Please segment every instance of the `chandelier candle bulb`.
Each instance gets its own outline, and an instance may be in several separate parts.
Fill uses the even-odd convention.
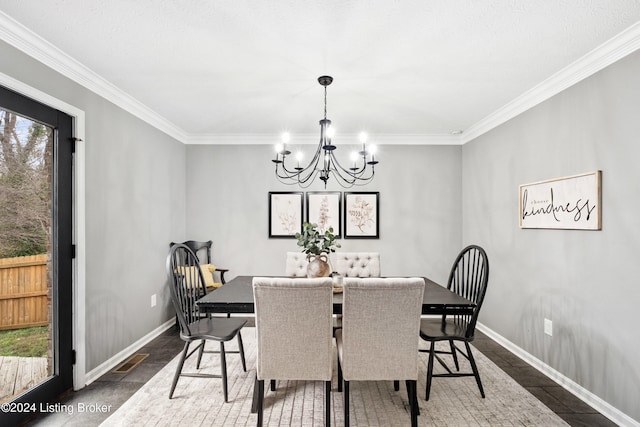
[[[283,151],[282,144],[276,144],[275,148],[276,154],[276,158],[272,161],[276,164],[280,162],[279,158],[279,154]]]
[[[351,159],[353,163],[353,167],[351,169],[352,171],[356,171],[357,169],[356,163],[358,158],[358,153],[354,151],[354,152],[351,153]],[[364,148],[364,145],[363,146]]]

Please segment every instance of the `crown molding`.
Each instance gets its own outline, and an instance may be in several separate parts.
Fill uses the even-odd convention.
[[[385,134],[381,135],[372,135],[369,143],[384,145],[462,145],[462,140],[461,135],[439,134],[435,135],[425,134]],[[187,137],[186,144],[199,145],[236,145],[240,144],[259,145],[273,145],[280,142],[278,136],[274,135],[256,134],[245,134],[241,135],[235,134],[208,134],[198,135],[192,134]],[[319,134],[306,134],[302,135],[291,135],[290,145],[317,145],[319,141]],[[335,138],[337,143],[346,144],[359,144],[359,139],[357,134],[345,134]]]
[[[186,133],[166,119],[133,97],[129,95],[61,50],[4,13],[0,10],[0,39],[75,82],[104,98],[170,136],[182,142],[186,142]]]
[[[530,109],[623,58],[640,48],[640,22],[638,22],[569,65],[539,84],[532,88],[464,131],[462,135],[462,143],[464,144],[501,125],[509,120]]]

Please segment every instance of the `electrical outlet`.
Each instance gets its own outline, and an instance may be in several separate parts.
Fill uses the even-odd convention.
[[[549,319],[544,318],[544,333],[547,335],[551,336],[553,335],[552,326],[552,321]]]
[[[152,294],[151,297],[151,307],[155,307],[157,303],[156,296],[156,294]]]

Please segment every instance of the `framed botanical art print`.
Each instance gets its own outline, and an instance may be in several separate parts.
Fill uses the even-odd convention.
[[[303,192],[269,192],[269,238],[295,238],[296,233],[302,232],[303,196]]]
[[[342,201],[340,192],[306,192],[306,222],[318,225],[318,229],[322,234],[332,226],[333,232],[337,238],[341,238],[342,224],[341,211]]]
[[[379,192],[344,192],[344,238],[379,238]]]

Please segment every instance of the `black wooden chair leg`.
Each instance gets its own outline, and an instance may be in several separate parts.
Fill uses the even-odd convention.
[[[479,374],[475,360],[472,354],[470,346],[468,342],[465,342],[468,358],[479,389],[481,394],[482,398],[485,398],[485,394],[481,382]]]
[[[254,388],[257,389],[257,392],[254,392],[254,397],[257,397],[257,406],[256,410],[257,414],[257,427],[263,427],[263,414],[264,392],[264,380],[258,380],[256,375],[256,378]]]
[[[411,427],[417,427],[418,425],[417,420],[419,408],[418,409],[417,394],[417,382],[414,380],[407,380],[406,383],[407,393],[410,406],[411,420]]]
[[[452,356],[456,370],[459,371],[460,370],[457,355],[457,350],[453,341],[451,340],[450,339],[449,343]]]
[[[350,410],[349,405],[349,381],[344,381],[343,397],[344,401],[344,417],[345,427],[349,427],[350,424],[349,415]]]
[[[189,341],[185,342],[185,343],[181,357],[175,372],[170,392],[169,398],[171,399],[175,390],[178,380],[179,377],[181,373],[190,343]]]
[[[245,372],[247,372],[246,365],[244,350],[243,342],[240,331],[239,331],[237,335],[238,344],[241,361],[244,373]]]
[[[254,383],[253,395],[252,400],[251,413],[257,413],[258,411],[258,392],[259,386],[257,376],[257,371],[256,373]]]
[[[326,381],[325,384],[325,424],[327,427],[331,426],[331,381]]]
[[[271,392],[276,391],[276,380],[272,379],[271,381],[270,379],[270,390],[273,391]]]
[[[399,380],[394,380],[394,391],[399,391],[400,387],[400,384]]]
[[[430,350],[429,354],[427,371],[426,386],[426,391],[425,400],[429,401],[430,390],[432,381],[433,367],[435,351],[435,343],[436,342],[432,341],[430,346]]]
[[[228,403],[228,390],[227,377],[226,360],[226,356],[224,342],[220,342],[220,347],[221,369],[221,373],[223,388],[224,401]]]
[[[204,352],[205,342],[205,340],[201,340],[201,342],[199,346],[197,363],[196,366],[197,369],[200,369],[201,360]]]

